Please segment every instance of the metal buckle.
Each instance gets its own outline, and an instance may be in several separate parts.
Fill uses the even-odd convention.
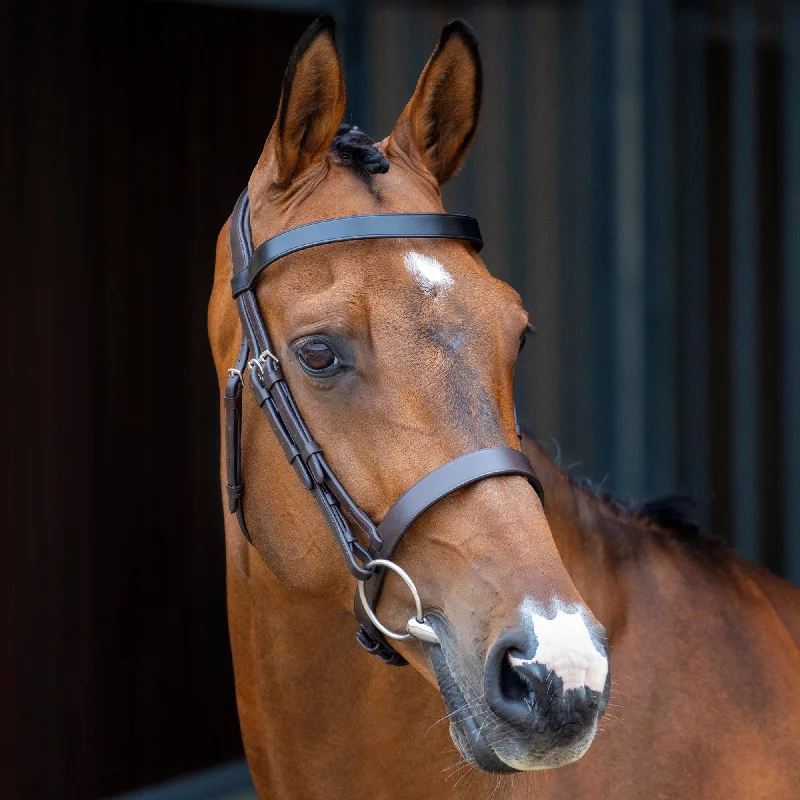
[[[256,371],[263,377],[263,366],[267,357],[272,358],[277,364],[281,364],[279,360],[270,350],[264,349],[257,358],[250,359],[247,363],[247,365],[251,370]]]
[[[406,633],[397,633],[387,628],[380,622],[367,601],[364,581],[358,581],[358,591],[361,602],[366,614],[375,627],[386,637],[396,640],[405,640],[413,637],[423,641],[435,644],[441,644],[438,636],[423,615],[421,599],[417,589],[410,577],[404,570],[391,561],[384,559],[376,559],[366,563],[363,569],[373,569],[379,566],[389,569],[397,574],[405,582],[411,593],[416,607],[416,616],[410,617],[406,627]]]

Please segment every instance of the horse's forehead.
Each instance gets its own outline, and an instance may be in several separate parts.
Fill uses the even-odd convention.
[[[417,239],[387,239],[339,243],[330,247],[319,248],[306,263],[303,272],[308,291],[331,289],[334,297],[338,288],[344,296],[356,291],[375,308],[396,304],[404,298],[416,305],[444,311],[450,304],[439,302],[459,297],[463,301],[480,290],[483,281],[483,295],[492,295],[492,280],[488,273],[478,268],[460,243],[454,241],[440,242]],[[302,286],[304,281],[295,279]]]
[[[437,258],[412,249],[405,252],[403,259],[404,267],[412,277],[423,294],[431,298],[435,301],[445,296],[448,289],[456,283],[451,274]]]
[[[470,331],[484,333],[492,339],[491,331],[511,329],[514,319],[513,304],[482,265],[475,260],[464,245],[455,241],[393,240],[376,244],[378,249],[366,251],[353,268],[359,277],[340,275],[342,286],[360,285],[362,302],[369,306],[369,316],[391,320],[405,330],[411,325],[417,334],[432,338],[436,344],[443,337],[450,342]]]

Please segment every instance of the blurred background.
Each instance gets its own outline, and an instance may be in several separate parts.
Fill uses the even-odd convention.
[[[251,2],[212,3],[0,3],[0,232],[3,390],[2,489],[7,522],[0,576],[0,797],[10,800],[129,797],[169,800],[248,797],[235,709],[225,616],[217,387],[204,325],[217,233],[251,172],[274,117],[282,73],[294,42],[321,9],[335,13],[348,84],[347,120],[379,139],[391,131],[446,20],[461,15],[476,27],[486,69],[482,125],[467,165],[444,191],[447,210],[476,215],[484,232],[486,265],[520,291],[539,334],[521,357],[517,386],[520,415],[565,466],[631,503],[679,487],[695,493],[704,532],[729,541],[744,555],[800,584],[800,26],[800,4],[794,0],[700,3],[675,0],[587,0],[583,2]]]

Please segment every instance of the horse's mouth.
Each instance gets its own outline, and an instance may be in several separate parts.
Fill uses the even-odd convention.
[[[449,720],[451,738],[462,757],[472,765],[490,773],[512,773],[520,771],[505,763],[497,754],[490,741],[490,734],[495,728],[492,720],[493,714],[481,696],[466,697],[447,660],[445,648],[438,645],[433,645],[426,648],[428,658],[438,682]],[[431,615],[431,623],[440,637],[450,636],[447,624],[436,615]]]

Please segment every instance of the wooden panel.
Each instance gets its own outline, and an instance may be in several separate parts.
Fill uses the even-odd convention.
[[[679,483],[693,492],[698,501],[698,518],[703,530],[708,530],[709,482],[709,292],[707,248],[707,218],[709,189],[707,177],[708,128],[706,43],[708,22],[705,10],[693,8],[677,16],[674,62],[676,73],[675,95],[676,161],[675,200],[678,301],[679,383],[677,409],[681,429]]]
[[[731,367],[732,458],[731,465],[732,501],[731,518],[733,541],[741,555],[756,560],[759,554],[758,530],[761,498],[753,489],[758,483],[760,473],[758,367],[759,302],[757,268],[757,220],[756,99],[756,48],[757,22],[755,8],[749,1],[734,4],[731,13],[731,37],[733,51],[731,73],[731,169],[732,179],[731,212],[732,259],[731,264],[731,318],[735,322],[730,329]]]
[[[511,151],[510,178],[516,173],[525,182],[520,190],[511,194],[511,205],[519,217],[512,221],[511,229],[521,238],[519,251],[512,250],[512,259],[519,277],[515,279],[515,286],[521,292],[532,322],[537,330],[537,337],[530,342],[519,362],[518,411],[546,443],[562,436],[563,396],[559,366],[559,354],[563,348],[560,336],[559,309],[564,300],[559,294],[560,263],[559,256],[560,194],[563,178],[560,173],[559,150],[563,120],[559,119],[560,16],[569,13],[554,6],[537,5],[526,9],[520,19],[511,18],[511,30],[517,30],[523,55],[524,82],[522,103],[514,99],[511,105],[520,119],[521,136]],[[577,287],[573,284],[568,295],[570,302],[575,302]],[[568,155],[573,164],[576,157],[574,148]]]
[[[218,481],[218,396],[206,333],[205,310],[212,279],[216,235],[255,162],[275,112],[279,82],[290,49],[309,17],[167,4],[60,6],[2,6],[0,96],[13,124],[2,126],[3,226],[2,358],[12,382],[4,394],[2,449],[6,544],[0,587],[3,657],[0,661],[0,796],[8,799],[102,797],[225,760],[241,752],[225,623],[222,515]]]

